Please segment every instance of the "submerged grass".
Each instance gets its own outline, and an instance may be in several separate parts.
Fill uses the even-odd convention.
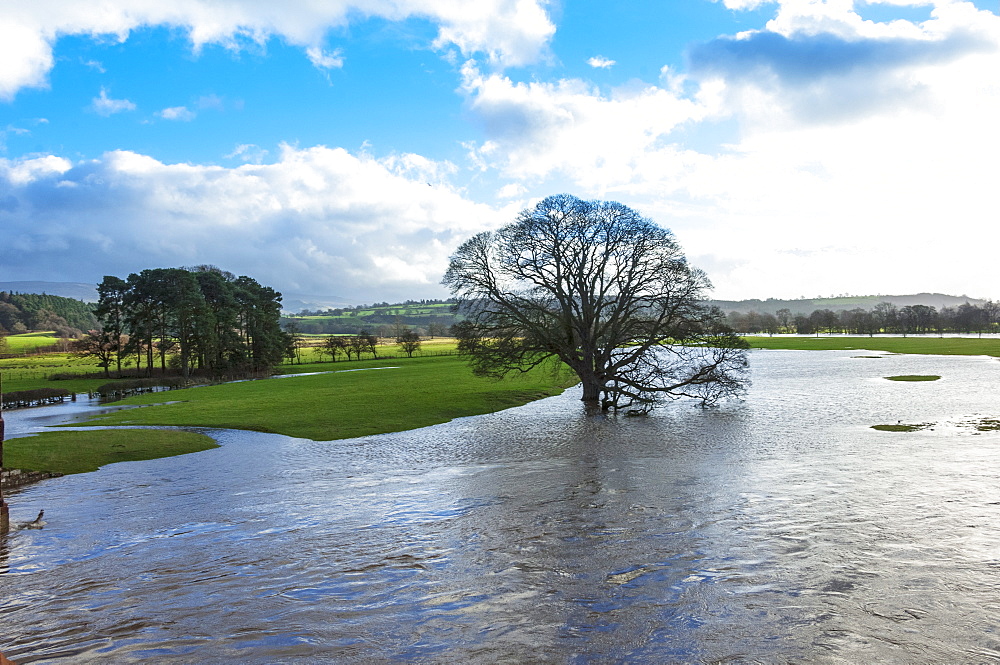
[[[124,461],[146,460],[195,452],[217,447],[217,443],[208,436],[190,432],[163,430],[124,430],[111,430],[45,432],[35,436],[11,439],[4,443],[4,467],[36,471],[44,471],[71,474],[93,471],[107,464]]]
[[[931,423],[907,424],[900,423],[898,424],[886,424],[872,425],[871,428],[880,431],[903,432],[912,432],[926,429],[934,425]]]
[[[884,351],[892,353],[942,355],[984,355],[1000,357],[1000,340],[975,338],[897,337],[765,337],[749,336],[744,338],[752,348],[764,349],[813,350],[863,350]]]

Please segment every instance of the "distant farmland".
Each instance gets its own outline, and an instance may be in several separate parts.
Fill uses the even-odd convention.
[[[395,336],[401,330],[415,330],[425,336],[444,336],[459,318],[452,312],[453,302],[432,302],[393,304],[382,303],[351,308],[338,308],[319,311],[304,311],[296,315],[282,317],[284,325],[294,321],[301,333],[308,334],[356,334],[364,330],[382,337]]]

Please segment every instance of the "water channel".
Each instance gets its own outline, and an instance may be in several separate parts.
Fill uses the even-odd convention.
[[[325,442],[230,430],[209,430],[222,447],[182,457],[109,465],[98,472],[49,480],[8,495],[13,520],[29,520],[45,508],[45,529],[15,531],[0,542],[0,652],[18,663],[859,663],[1000,663],[1000,432],[975,426],[1000,416],[1000,361],[981,357],[902,356],[851,352],[754,351],[753,386],[747,399],[707,410],[677,401],[642,419],[584,416],[576,390],[507,411],[398,434]],[[875,432],[869,425],[900,422],[934,424],[911,433]],[[940,381],[906,383],[881,378],[901,374],[941,374]],[[8,412],[9,430],[21,412]]]

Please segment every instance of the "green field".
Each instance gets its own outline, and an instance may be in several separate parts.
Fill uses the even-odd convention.
[[[96,364],[96,360],[88,358],[78,358],[69,353],[31,353],[37,348],[54,344],[59,340],[50,333],[30,333],[21,335],[7,336],[9,353],[26,354],[7,358],[0,358],[0,374],[5,392],[51,387],[64,388],[73,392],[86,392],[107,381],[104,379],[75,378],[66,380],[53,381],[49,378],[56,374],[69,374],[82,375],[98,373],[102,371]]]
[[[35,349],[53,345],[59,343],[59,338],[51,331],[46,332],[42,331],[6,336],[6,340],[8,353],[22,353],[34,351]]]
[[[190,432],[163,430],[124,430],[110,430],[45,432],[36,436],[12,439],[4,443],[4,466],[9,468],[70,474],[94,471],[107,464],[123,461],[146,460],[207,450],[218,446],[209,436]]]
[[[204,450],[214,445],[209,438],[177,430],[134,430],[127,427],[145,425],[179,425],[247,429],[321,440],[330,440],[406,430],[444,422],[455,418],[497,411],[556,394],[577,381],[562,365],[550,365],[500,382],[474,377],[465,362],[454,355],[417,357],[406,359],[304,364],[281,369],[291,372],[332,372],[323,374],[232,383],[149,394],[124,400],[120,404],[147,404],[146,408],[125,410],[73,425],[125,426],[120,430],[46,432],[37,436],[10,440],[5,446],[5,465],[12,468],[69,473],[88,472],[115,461],[150,459]],[[67,382],[50,382],[46,385],[62,385]]]
[[[178,425],[234,428],[277,433],[316,440],[328,440],[407,430],[440,423],[459,417],[492,412],[556,394],[578,381],[561,366],[551,365],[498,382],[473,376],[466,363],[455,355],[406,359],[329,363],[300,366],[303,371],[331,371],[335,373],[227,384],[171,391],[168,398],[162,393],[131,397],[120,404],[161,404],[141,409],[120,411],[88,422],[97,425]]]
[[[868,350],[907,354],[950,355],[983,355],[1000,357],[1000,339],[915,337],[833,337],[829,336],[811,337],[774,337],[748,336],[744,338],[752,348],[764,349],[813,350]]]

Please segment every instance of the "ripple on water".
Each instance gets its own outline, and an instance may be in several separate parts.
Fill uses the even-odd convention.
[[[374,662],[987,662],[1000,658],[995,618],[1000,612],[1000,561],[996,547],[1000,431],[954,436],[946,432],[883,433],[868,429],[875,422],[952,422],[1000,416],[993,394],[1000,365],[973,358],[889,356],[870,364],[841,353],[754,352],[754,386],[746,402],[705,410],[677,401],[650,418],[597,418],[583,415],[573,392],[511,410],[415,431],[345,441],[315,442],[250,432],[214,431],[223,446],[208,453],[109,466],[96,473],[47,481],[14,495],[15,519],[46,509],[46,529],[15,533],[0,543],[0,651],[22,662]],[[916,386],[875,379],[896,374],[941,374],[942,381]]]

